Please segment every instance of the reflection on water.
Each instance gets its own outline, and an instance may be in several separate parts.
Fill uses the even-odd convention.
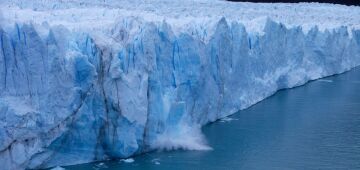
[[[134,158],[134,162],[116,161],[105,162],[106,168],[99,168],[112,170],[117,169],[193,169],[277,169],[360,169],[360,68],[341,75],[325,78],[294,89],[284,90],[248,109],[239,112],[230,117],[208,125],[202,129],[213,151],[181,151],[148,153]],[[82,170],[99,169],[98,163],[86,164],[66,167],[66,169]]]

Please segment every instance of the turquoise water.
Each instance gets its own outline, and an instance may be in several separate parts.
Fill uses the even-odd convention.
[[[245,110],[230,116],[232,120],[215,122],[204,127],[203,131],[213,151],[188,151],[154,152],[134,157],[134,163],[127,163],[119,161],[109,161],[102,164],[94,163],[65,167],[70,170],[107,169],[111,170],[120,169],[138,170],[149,169],[162,169],[166,170],[187,169],[255,169],[266,170],[273,169],[277,170],[298,169],[360,169],[360,70],[359,68],[343,74],[311,82],[303,86],[292,89],[280,91],[271,97]]]

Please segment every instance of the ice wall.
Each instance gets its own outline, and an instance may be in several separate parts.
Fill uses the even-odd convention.
[[[203,150],[210,149],[202,136],[200,127],[205,124],[247,108],[273,94],[279,89],[295,87],[315,79],[343,72],[360,65],[360,29],[349,32],[347,27],[321,31],[315,26],[305,34],[301,27],[286,28],[283,24],[267,20],[262,34],[248,33],[243,25],[237,22],[228,23],[224,17],[215,25],[213,33],[207,41],[203,41],[201,34],[191,34],[187,32],[174,34],[170,25],[165,22],[158,24],[150,22],[136,22],[136,19],[129,19],[116,25],[111,31],[110,44],[86,32],[73,31],[61,26],[51,26],[40,32],[40,26],[31,24],[19,24],[6,29],[0,27],[0,165],[6,169],[44,168],[59,165],[65,165],[117,158],[123,158],[156,149],[178,149]]]

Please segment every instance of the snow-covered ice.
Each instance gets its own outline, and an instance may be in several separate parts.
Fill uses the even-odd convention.
[[[213,0],[184,1],[146,0],[133,1],[97,0],[92,1],[52,0],[0,0],[0,165],[6,169],[32,169],[74,164],[117,158],[124,158],[157,149],[162,150],[176,149],[211,150],[201,132],[202,125],[225,117],[239,110],[247,108],[273,94],[280,89],[295,87],[316,79],[335,74],[342,73],[360,65],[360,7],[312,3],[288,4],[265,4],[237,3]]]

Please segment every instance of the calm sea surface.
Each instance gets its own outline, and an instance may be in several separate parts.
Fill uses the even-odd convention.
[[[210,151],[188,151],[154,152],[134,157],[134,162],[128,163],[121,161],[112,161],[64,167],[69,170],[82,170],[101,169],[114,170],[121,169],[136,170],[155,169],[159,170],[196,169],[240,169],[247,170],[257,169],[261,170],[322,169],[360,169],[360,67],[344,74],[313,81],[301,87],[280,91],[271,97],[243,111],[236,113],[227,120],[220,121],[204,126],[203,131],[209,144],[214,149]]]

